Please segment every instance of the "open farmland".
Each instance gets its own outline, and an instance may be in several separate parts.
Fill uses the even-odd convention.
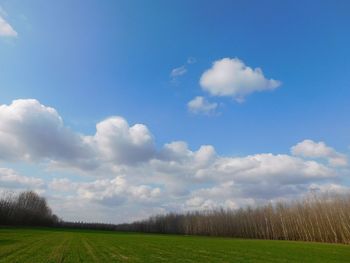
[[[203,237],[147,234],[124,233],[114,232],[79,230],[12,228],[0,228],[0,262],[123,262],[349,262],[350,254],[350,247],[346,245],[315,243],[280,241],[254,240]]]

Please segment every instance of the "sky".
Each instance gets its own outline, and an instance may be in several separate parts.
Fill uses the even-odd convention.
[[[142,219],[154,214],[225,207],[230,209],[299,198],[313,192],[347,192],[350,188],[350,118],[350,48],[350,30],[349,1],[272,1],[140,1],[43,1],[0,0],[0,192],[34,190],[46,197],[54,212],[64,219],[119,223]]]

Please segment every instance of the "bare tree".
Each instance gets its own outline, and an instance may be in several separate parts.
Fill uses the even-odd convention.
[[[46,201],[45,198],[41,197],[36,193],[32,191],[27,191],[16,195],[12,193],[5,193],[0,199],[0,224],[5,225],[20,225],[43,226],[51,226],[56,225],[60,222],[57,216],[53,214]]]
[[[312,241],[338,243],[350,243],[350,195],[324,195],[322,196],[310,195],[301,200],[288,203],[278,203],[274,205],[270,204],[254,208],[248,207],[244,209],[232,210],[221,209],[206,211],[196,211],[183,214],[171,214],[154,216],[146,220],[136,222],[129,224],[117,225],[116,230],[162,233],[182,234],[191,235],[228,236],[233,237],[267,239]]]

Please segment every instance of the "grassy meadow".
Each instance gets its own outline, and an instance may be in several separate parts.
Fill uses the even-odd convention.
[[[238,239],[209,237],[126,233],[86,230],[75,230],[40,228],[0,228],[0,262],[131,262],[263,262],[349,262],[350,254],[350,247],[346,245],[321,243]]]

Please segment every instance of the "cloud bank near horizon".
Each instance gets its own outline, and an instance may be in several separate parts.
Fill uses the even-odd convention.
[[[45,178],[31,174],[25,175],[19,172],[14,168],[4,167],[0,169],[1,190],[35,189],[45,194],[54,208],[55,212],[70,220],[95,220],[94,216],[97,212],[103,215],[99,220],[118,222],[141,218],[151,214],[169,211],[183,211],[191,209],[207,209],[221,206],[232,208],[257,204],[261,202],[295,198],[312,190],[327,191],[344,191],[349,188],[341,184],[349,170],[348,157],[322,142],[317,142],[307,139],[291,147],[290,154],[257,153],[245,156],[223,156],[216,152],[215,147],[211,145],[202,145],[197,150],[190,149],[185,141],[173,141],[158,147],[155,142],[156,138],[145,124],[130,124],[123,118],[119,116],[110,117],[97,123],[95,135],[81,134],[72,130],[66,125],[56,109],[44,105],[33,99],[21,99],[0,107],[0,160],[2,167],[11,164],[25,164],[37,166],[46,174]],[[76,204],[80,205],[81,215],[74,214]],[[124,209],[122,214],[115,215],[120,209]]]

